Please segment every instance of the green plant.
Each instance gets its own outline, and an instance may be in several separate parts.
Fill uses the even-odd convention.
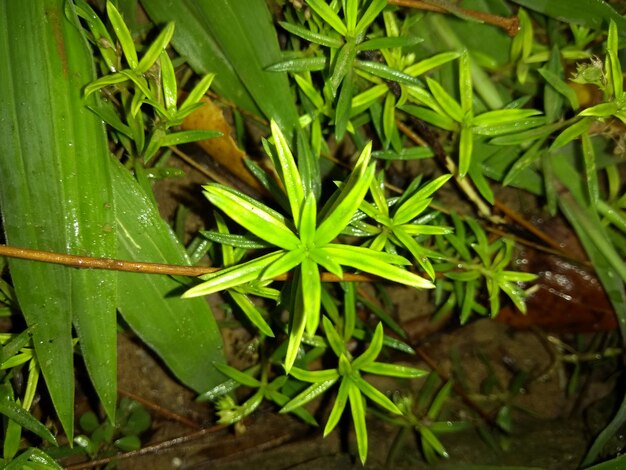
[[[318,328],[320,318],[321,288],[319,265],[341,279],[343,275],[342,265],[352,267],[393,281],[420,288],[434,287],[430,282],[397,266],[409,263],[406,259],[396,255],[387,255],[375,250],[338,243],[331,243],[346,226],[362,202],[374,176],[374,165],[370,163],[371,147],[367,145],[361,154],[351,175],[318,213],[316,200],[313,194],[306,194],[295,161],[279,128],[272,122],[275,153],[267,148],[284,187],[292,216],[290,220],[270,208],[235,190],[215,184],[204,186],[206,196],[211,202],[252,233],[280,249],[239,265],[227,267],[217,273],[204,276],[204,282],[186,292],[185,297],[206,295],[256,280],[270,280],[296,268],[294,276],[298,281],[293,285],[290,336],[284,367],[289,372],[295,360],[305,330],[312,336]],[[419,198],[405,205],[408,219],[417,211]]]
[[[430,373],[417,395],[406,393],[397,394],[394,398],[394,402],[402,412],[402,416],[389,418],[381,414],[380,418],[400,427],[392,449],[389,454],[388,464],[393,464],[407,430],[413,430],[419,437],[423,454],[428,462],[435,463],[441,458],[448,458],[449,454],[440,440],[437,436],[461,431],[471,427],[469,423],[460,421],[456,422],[444,421],[439,420],[445,403],[452,391],[452,382],[449,381],[437,389],[439,380],[435,373]]]
[[[76,8],[72,2],[42,0],[19,5],[4,1],[1,6],[2,38],[0,43],[1,79],[0,110],[4,117],[0,129],[3,157],[0,161],[0,178],[7,183],[0,188],[4,235],[13,245],[63,253],[189,264],[189,257],[157,212],[145,173],[135,164],[136,179],[117,161],[110,157],[104,123],[88,107],[112,114],[94,94],[85,97],[84,90],[95,78],[95,66],[85,32],[80,26],[77,12],[87,16],[93,32],[92,40],[103,48],[111,65],[118,68],[125,56],[114,47],[119,37],[108,33],[96,14],[80,1]],[[79,347],[91,379],[109,417],[114,420],[116,397],[116,361],[117,308],[138,335],[158,353],[184,383],[200,392],[219,381],[206,358],[223,363],[220,334],[206,302],[182,301],[167,294],[181,285],[169,277],[138,277],[121,273],[78,270],[46,263],[33,266],[18,260],[8,260],[15,306],[32,327],[33,343],[43,377],[62,426],[71,441],[73,434],[74,374],[74,348],[73,327],[79,340]],[[136,128],[130,133],[138,140],[145,137],[141,114],[134,107],[125,123]],[[171,27],[141,63],[146,68],[160,56]],[[131,58],[134,47],[130,35],[117,21],[126,51]],[[173,344],[181,339],[197,352],[193,360]],[[154,96],[138,94],[134,105]],[[134,142],[130,156],[145,149]],[[166,110],[171,109],[171,95],[167,105],[159,95]]]
[[[73,442],[79,447],[92,459],[96,459],[114,455],[118,450],[127,451],[137,450],[141,448],[141,442],[140,435],[148,430],[151,425],[151,417],[144,407],[134,401],[125,397],[120,400],[116,412],[115,425],[108,420],[101,422],[95,413],[90,411],[81,415],[79,421],[80,428],[85,434],[76,435]],[[114,468],[116,463],[112,462],[105,468]]]
[[[285,40],[281,49],[266,1],[183,0],[174,7],[166,0],[146,0],[141,3],[159,32],[151,37],[126,25],[121,3],[109,2],[101,15],[86,1],[39,0],[26,6],[4,2],[0,19],[0,82],[9,84],[0,97],[0,135],[6,136],[0,164],[0,202],[6,239],[14,244],[63,253],[187,264],[208,254],[216,269],[192,287],[188,280],[79,270],[10,260],[11,285],[0,284],[1,302],[21,311],[32,330],[35,355],[63,428],[73,438],[73,325],[92,382],[112,422],[115,417],[115,311],[118,307],[126,322],[202,400],[215,400],[221,423],[236,424],[267,400],[313,425],[316,419],[302,406],[338,386],[324,435],[334,430],[349,401],[360,460],[366,462],[368,405],[379,417],[418,433],[428,461],[447,456],[436,422],[453,387],[449,381],[437,392],[430,378],[419,391],[394,401],[367,381],[368,374],[394,377],[398,384],[425,375],[422,370],[397,364],[386,354],[390,349],[414,353],[388,309],[383,282],[433,290],[431,301],[441,315],[454,310],[462,325],[476,315],[496,317],[504,294],[523,313],[527,284],[537,276],[509,268],[514,258],[513,238],[489,233],[500,220],[491,213],[490,204],[502,205],[495,196],[494,181],[538,195],[553,215],[560,211],[573,226],[612,303],[625,337],[626,218],[620,162],[610,150],[623,151],[623,140],[611,127],[614,121],[626,122],[619,47],[626,21],[605,2],[518,0],[524,9],[499,1],[474,3],[521,25],[514,39],[476,19],[476,13],[445,2],[434,2],[441,13],[415,12],[392,0],[308,0],[304,3],[276,1]],[[187,254],[157,213],[150,177],[167,165],[171,146],[219,136],[214,130],[182,131],[177,128],[198,107],[210,86],[234,108],[236,119],[254,114],[275,174],[249,161],[249,168],[267,190],[264,202],[217,182],[203,186],[218,228],[195,234]],[[243,372],[224,364],[217,327],[205,302],[197,297],[222,292],[243,324],[249,327],[260,349],[259,361]],[[17,451],[16,403],[7,388],[9,421],[4,460],[33,459],[40,450]],[[114,423],[90,423],[83,417],[92,438],[76,437],[93,456],[100,442],[112,443]],[[436,201],[455,181],[462,197],[477,208],[479,219]],[[608,437],[626,418],[626,403],[589,452],[585,464],[594,462]],[[602,100],[589,106],[580,100],[568,80],[575,69],[571,82],[598,89]],[[414,174],[392,187],[393,161],[411,161]],[[509,431],[515,386],[496,417],[500,430]],[[376,281],[373,297],[362,294],[355,281]],[[416,161],[433,158],[440,168],[425,170]],[[379,318],[373,323],[356,313],[361,307]],[[102,56],[93,62],[85,40]],[[354,148],[331,160],[335,148]],[[18,424],[39,429],[30,417]],[[73,214],[59,222],[54,214]],[[38,116],[32,102],[46,110]],[[75,184],[76,174],[89,184]],[[397,336],[385,335],[383,324]]]
[[[37,468],[38,464],[47,469],[57,469],[61,468],[52,457],[42,450],[33,446],[20,451],[20,444],[23,429],[29,431],[39,438],[53,445],[57,444],[56,439],[50,430],[29,412],[34,400],[40,373],[39,365],[33,353],[31,331],[28,329],[17,335],[5,334],[0,335],[0,342],[2,346],[0,354],[0,364],[2,380],[0,384],[0,413],[3,417],[3,450],[0,462],[6,469]],[[16,375],[23,374],[23,368],[27,368],[27,379],[23,397],[17,399],[12,382]]]

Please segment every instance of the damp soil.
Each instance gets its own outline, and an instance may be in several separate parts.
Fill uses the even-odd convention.
[[[479,390],[493,371],[501,384],[507,384],[513,376],[512,367],[538,373],[533,382],[511,401],[513,407],[511,432],[507,435],[498,432],[486,422],[481,422],[458,397],[453,398],[445,418],[451,420],[470,419],[477,427],[441,437],[450,457],[441,463],[458,464],[522,466],[549,469],[577,469],[592,438],[607,421],[617,403],[614,383],[605,371],[595,371],[585,387],[584,395],[567,396],[565,379],[568,373],[563,364],[558,363],[541,333],[519,330],[484,318],[462,328],[440,334],[418,346],[420,351],[435,363],[439,372],[450,376],[456,357],[462,362],[464,386],[470,399],[493,417],[494,406],[499,402],[498,391],[480,396]],[[349,422],[323,439],[320,428],[312,428],[289,416],[279,415],[271,405],[264,405],[238,428],[217,428],[211,406],[194,402],[194,395],[171,378],[153,354],[137,341],[123,333],[119,339],[119,386],[123,394],[138,396],[154,405],[152,412],[154,423],[144,447],[161,444],[161,449],[143,456],[137,455],[119,462],[119,469],[203,469],[216,468],[232,470],[291,469],[327,469],[362,468],[355,458],[355,441]],[[424,469],[433,467],[424,460],[418,437],[412,432],[404,432],[371,416],[368,420],[370,448],[366,468]],[[407,385],[388,380],[375,383],[380,389],[390,394],[406,389]],[[328,415],[329,403],[319,402],[310,407],[320,421]],[[418,357],[404,356],[401,362],[428,370],[428,364]],[[194,423],[204,431],[166,416],[157,407],[167,410]],[[497,448],[478,430],[479,425],[497,442]],[[612,451],[619,450],[625,443],[616,438]],[[422,384],[415,380],[408,388],[418,391]]]
[[[433,320],[428,295],[410,288],[386,286],[394,305],[392,314],[407,333],[407,341],[418,351],[416,355],[394,354],[387,359],[427,370],[435,370],[440,376],[454,380],[455,392],[444,408],[439,420],[453,422],[464,421],[472,424],[466,430],[439,436],[450,456],[438,464],[461,468],[465,465],[519,466],[550,469],[577,469],[594,437],[611,418],[623,391],[617,384],[618,361],[596,361],[582,367],[579,386],[574,390],[567,390],[573,366],[565,360],[568,344],[610,344],[613,331],[580,334],[570,331],[548,331],[532,324],[516,325],[483,318],[462,326],[453,318]],[[130,333],[119,333],[119,394],[141,399],[152,414],[153,426],[144,437],[142,452],[128,454],[118,462],[118,469],[204,469],[215,468],[231,470],[364,468],[357,460],[353,431],[348,421],[324,439],[321,429],[308,426],[292,417],[278,414],[276,408],[264,403],[259,410],[235,428],[218,426],[211,404],[196,402],[194,394],[174,380],[155,355]],[[383,422],[370,413],[368,417],[369,453],[366,468],[422,469],[436,467],[425,460],[418,435],[411,429],[402,429]],[[193,233],[207,222],[202,215],[211,212],[201,196],[199,187],[207,178],[173,158],[170,164],[186,171],[188,177],[156,183],[157,197],[163,217],[171,221],[181,203],[191,208],[187,221],[187,232]],[[228,358],[237,367],[254,360],[252,336],[242,328],[223,329]],[[389,379],[376,381],[375,385],[390,396],[396,393],[418,393],[425,379],[401,382]],[[530,212],[522,214],[530,220],[541,218],[521,194],[499,196],[509,199],[508,203]],[[322,400],[310,404],[310,410],[320,422],[324,422],[333,402]],[[498,428],[498,413],[504,404],[510,411],[510,430],[507,434]],[[619,433],[606,450],[610,455],[619,452],[626,443]],[[216,317],[224,319],[220,298],[210,299]],[[527,378],[512,395],[509,388],[522,373]],[[89,405],[88,394],[77,400],[77,413]],[[549,315],[540,308],[544,302],[539,298],[535,303],[539,318]],[[76,460],[64,462],[70,468],[87,468]],[[566,311],[570,308],[566,302],[549,308]],[[406,174],[407,168],[402,167],[397,174]]]

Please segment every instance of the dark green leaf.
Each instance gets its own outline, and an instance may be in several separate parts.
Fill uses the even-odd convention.
[[[57,441],[48,428],[20,405],[12,398],[13,392],[9,385],[4,384],[0,386],[0,413],[9,418],[24,428],[32,432],[41,438],[55,445]]]
[[[191,130],[189,131],[183,131],[166,134],[165,136],[161,138],[159,142],[160,146],[174,146],[192,142],[214,138],[223,136],[222,132],[209,130]]]
[[[327,61],[325,57],[321,56],[322,57],[317,57],[297,58],[280,61],[272,64],[266,67],[265,70],[269,72],[308,72],[325,70]]]
[[[390,48],[400,48],[415,45],[423,41],[423,39],[414,36],[406,37],[381,37],[367,40],[357,45],[357,50],[361,51],[368,50],[372,50]]]
[[[317,33],[298,25],[285,22],[279,22],[280,25],[286,30],[310,42],[333,48],[340,48],[343,44],[343,40],[335,36],[320,34],[322,33]]]
[[[1,3],[0,12],[0,81],[3,85],[0,95],[0,115],[5,117],[0,123],[0,149],[4,157],[0,159],[0,204],[3,214],[3,226],[8,242],[17,246],[75,254],[111,257],[115,255],[115,214],[109,172],[109,155],[103,126],[97,117],[87,109],[81,91],[94,77],[92,56],[72,6],[64,13],[64,1],[51,2]],[[61,422],[70,439],[73,433],[73,381],[71,322],[75,325],[90,376],[108,413],[113,417],[116,392],[116,361],[115,274],[100,271],[78,270],[53,265],[11,260],[9,264],[16,293],[28,325],[39,325],[33,332],[33,340],[45,380]]]
[[[155,351],[182,382],[197,392],[203,392],[224,380],[223,376],[216,371],[213,363],[225,363],[221,336],[212,313],[204,299],[182,299],[172,293],[180,291],[181,285],[172,278],[165,276],[118,272],[118,307],[123,317],[142,340]],[[124,259],[185,265],[189,265],[189,260],[183,247],[169,228],[161,218],[156,208],[142,190],[121,165],[113,161],[112,176],[115,202],[117,206],[118,244],[119,256]]]

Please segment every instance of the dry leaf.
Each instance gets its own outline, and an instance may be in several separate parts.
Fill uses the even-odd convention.
[[[184,130],[216,130],[222,132],[224,136],[205,140],[196,143],[217,162],[229,171],[234,176],[258,192],[264,192],[263,188],[247,168],[244,162],[246,155],[237,145],[231,134],[231,127],[225,118],[221,108],[214,104],[207,96],[200,100],[205,103],[202,107],[190,114],[181,125]]]

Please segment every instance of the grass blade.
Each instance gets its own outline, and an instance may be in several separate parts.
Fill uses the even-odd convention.
[[[73,8],[67,9],[73,20],[65,17],[63,0],[1,3],[0,8],[0,81],[3,85],[0,95],[0,148],[2,155],[0,162],[0,198],[7,241],[18,246],[85,255],[115,256],[114,206],[110,186],[107,143],[101,121],[85,107],[81,89],[94,78],[91,52],[77,24]],[[75,323],[89,374],[109,416],[114,418],[116,395],[116,328],[115,305],[116,277],[114,273],[69,269],[63,267],[11,260],[9,264],[17,296],[28,325],[38,324],[32,337],[46,383],[59,418],[71,441],[73,433],[73,379],[71,321]]]
[[[222,382],[224,377],[216,371],[213,363],[225,363],[221,336],[209,306],[204,299],[181,299],[178,294],[182,293],[183,286],[171,277],[118,272],[118,308],[126,321],[142,340],[160,356],[176,377],[196,392],[204,392]],[[118,249],[120,258],[126,259],[188,265],[189,260],[184,249],[170,229],[160,217],[155,207],[126,169],[114,162],[111,170],[115,201],[117,205]]]

